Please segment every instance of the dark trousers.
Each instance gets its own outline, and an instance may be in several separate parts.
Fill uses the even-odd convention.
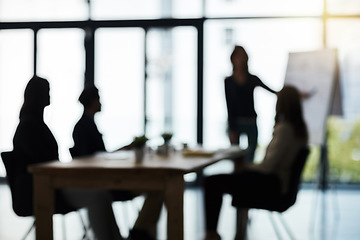
[[[222,204],[223,194],[229,194],[233,196],[233,200],[238,199],[242,201],[246,205],[260,200],[262,201],[267,198],[280,193],[280,183],[277,176],[269,174],[264,174],[259,172],[246,170],[235,174],[223,174],[210,176],[206,178],[204,183],[205,211],[206,230],[216,231],[220,212]]]
[[[245,159],[246,162],[251,163],[254,161],[254,157],[258,142],[258,130],[256,120],[252,123],[253,122],[245,123],[237,123],[235,129],[231,129],[238,134],[239,138],[236,144],[240,144],[240,136],[245,133],[248,139],[248,153]]]

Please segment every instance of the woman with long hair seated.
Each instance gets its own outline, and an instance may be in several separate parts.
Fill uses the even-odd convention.
[[[248,164],[243,171],[231,174],[222,174],[210,176],[205,179],[204,190],[205,188],[205,203],[206,231],[205,240],[216,240],[221,238],[217,231],[218,221],[223,198],[223,194],[229,194],[236,198],[245,198],[250,202],[257,199],[267,199],[271,196],[278,194],[285,194],[288,188],[290,177],[290,170],[293,162],[296,158],[296,156],[300,149],[307,146],[308,142],[308,134],[306,125],[303,116],[301,102],[301,96],[297,89],[291,86],[286,86],[277,94],[276,113],[273,137],[267,148],[265,156],[262,162],[258,164]]]

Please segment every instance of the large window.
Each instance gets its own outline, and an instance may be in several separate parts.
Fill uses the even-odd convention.
[[[338,49],[340,77],[343,96],[342,100],[344,109],[344,116],[349,119],[353,119],[360,116],[360,103],[358,94],[360,89],[360,54],[359,56],[360,48],[360,19],[331,19],[328,24],[327,38],[329,47]]]
[[[232,20],[224,21],[217,20],[207,22],[205,30],[205,55],[204,59],[205,63],[204,92],[205,104],[204,109],[204,143],[209,146],[216,148],[220,146],[225,147],[229,145],[229,143],[226,131],[227,125],[227,115],[224,91],[224,77],[231,75],[232,68],[230,60],[230,56],[235,44],[244,46],[249,56],[249,71],[253,74],[257,75],[266,85],[275,90],[280,90],[283,85],[289,52],[314,50],[322,47],[322,25],[320,20],[316,19],[292,19],[288,20]],[[258,114],[259,138],[259,144],[265,147],[272,137],[272,130],[274,122],[275,104],[276,96],[261,88],[255,89],[255,108]]]
[[[108,150],[113,150],[130,142],[134,136],[146,133],[151,139],[150,143],[153,147],[161,143],[161,133],[173,132],[173,143],[195,145],[199,140],[205,147],[215,149],[229,146],[227,134],[227,114],[224,93],[224,78],[231,74],[230,54],[235,44],[243,45],[249,54],[249,70],[274,90],[280,90],[283,85],[289,52],[309,51],[327,47],[337,49],[344,116],[329,121],[328,130],[337,134],[329,134],[329,151],[330,167],[335,174],[335,178],[345,182],[353,181],[360,157],[357,132],[360,115],[360,106],[357,95],[360,90],[359,72],[360,30],[360,6],[357,0],[135,0],[31,0],[0,0],[0,151],[12,149],[12,138],[17,124],[25,84],[35,72],[50,80],[52,105],[47,109],[45,118],[59,143],[61,159],[69,159],[68,148],[72,146],[71,134],[74,125],[82,112],[82,108],[77,100],[85,80],[96,83],[100,91],[103,112],[96,115],[96,121],[105,141]],[[276,96],[262,89],[255,89],[255,108],[258,114],[259,146],[255,160],[262,160],[263,151],[271,138],[274,120]],[[312,166],[314,171],[320,159],[313,154]],[[0,166],[0,176],[5,173]],[[335,163],[334,159],[346,159]]]
[[[105,19],[109,20],[118,19],[145,19],[168,18],[187,18],[202,17],[202,4],[203,0],[131,0],[120,1],[116,0],[92,0],[91,14],[94,19]]]
[[[33,33],[29,30],[9,30],[5,31],[0,31],[0,147],[1,151],[7,151],[12,149],[12,141],[15,130],[19,121],[19,115],[20,109],[23,103],[23,98],[24,90],[28,80],[32,77],[33,67],[33,39]],[[0,165],[0,176],[4,176],[4,170],[1,160]]]
[[[327,38],[329,47],[338,49],[339,63],[339,72],[342,94],[343,117],[330,118],[328,126],[329,132],[328,145],[329,143],[329,158],[330,162],[331,178],[336,181],[348,183],[349,182],[360,182],[360,178],[359,174],[360,168],[360,103],[359,99],[360,85],[360,19],[331,19],[328,24]]]
[[[269,1],[267,0],[209,0],[205,1],[206,6],[206,17],[234,17],[269,16],[300,16],[298,15],[304,16],[321,15],[323,9],[322,4],[323,4],[323,0],[274,0]]]
[[[0,21],[41,21],[80,20],[84,20],[88,19],[88,9],[87,4],[85,0],[53,0],[49,1],[45,0],[0,0]]]
[[[196,64],[197,60],[196,53],[196,39],[197,41],[196,29],[189,27],[178,27],[171,29],[152,29],[148,32],[147,49],[148,66],[146,70],[147,72],[147,97],[146,101],[147,111],[147,136],[154,138],[161,138],[161,134],[165,132],[173,132],[173,141],[179,143],[196,144],[196,101],[197,97],[196,90]]]
[[[50,106],[46,108],[44,120],[48,125],[58,142],[60,159],[65,161],[70,158],[69,148],[73,146],[72,137],[72,131],[75,124],[81,115],[81,107],[77,100],[84,84],[84,49],[83,45],[84,39],[84,31],[80,29],[46,29],[38,31],[38,55],[37,74],[42,77],[46,78],[50,84],[50,92],[51,102]]]
[[[139,28],[111,28],[109,29],[98,29],[96,32],[95,59],[95,84],[99,89],[102,106],[102,111],[96,115],[96,119],[99,129],[103,134],[104,141],[108,150],[114,150],[123,145],[130,143],[134,136],[143,134],[144,130],[144,107],[143,109],[144,96],[144,30]]]
[[[355,14],[360,14],[360,5],[358,0],[327,0],[328,12],[331,14],[340,14],[344,15],[344,14],[348,15]]]
[[[127,0],[123,1],[113,0],[94,0],[90,2],[92,2],[91,9],[92,17],[95,19],[103,19],[101,20],[109,19],[113,20],[114,19],[152,19],[161,17],[161,4],[162,0]]]

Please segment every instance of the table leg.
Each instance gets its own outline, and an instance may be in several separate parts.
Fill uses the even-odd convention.
[[[182,174],[174,174],[168,176],[165,192],[165,202],[167,210],[167,232],[168,238],[166,239],[173,240],[184,240],[184,225],[183,227],[184,221],[183,201],[184,195],[184,180]]]
[[[50,178],[45,176],[38,176],[34,175],[34,209],[36,229],[36,240],[53,240],[53,224],[54,202],[54,191],[50,184]]]
[[[232,159],[234,164],[234,170],[235,174],[237,172],[243,171],[245,168],[246,167],[245,156],[241,156],[243,157],[237,157],[239,158]]]

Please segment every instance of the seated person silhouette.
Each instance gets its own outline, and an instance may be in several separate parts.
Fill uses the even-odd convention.
[[[102,135],[99,131],[94,120],[94,117],[96,113],[101,111],[101,106],[99,93],[97,88],[93,84],[85,87],[81,94],[79,98],[79,102],[83,105],[84,109],[81,117],[74,127],[73,133],[74,147],[70,149],[70,152],[73,157],[91,155],[97,152],[103,152],[107,151],[103,140]],[[131,149],[131,143],[129,145],[122,147],[117,150],[126,149]]]
[[[267,148],[265,156],[262,162],[258,164],[248,164],[243,171],[230,174],[223,174],[210,176],[205,179],[204,188],[206,227],[205,240],[222,239],[217,232],[218,221],[223,198],[223,194],[229,194],[238,199],[243,198],[249,199],[250,202],[260,198],[266,199],[275,194],[283,194],[287,191],[290,179],[290,172],[292,163],[296,158],[297,154],[303,147],[307,146],[308,138],[307,128],[303,117],[301,105],[301,95],[294,87],[286,86],[277,94],[276,113],[273,137]]]
[[[32,176],[27,173],[27,167],[31,164],[47,162],[59,159],[58,152],[58,145],[52,133],[46,124],[43,119],[44,108],[50,104],[50,97],[49,93],[50,89],[49,83],[46,79],[34,76],[28,83],[25,89],[24,96],[24,101],[20,113],[20,120],[13,138],[13,150],[20,158],[16,159],[19,170],[24,177],[29,176],[29,180],[22,187],[24,192],[29,192],[29,197],[23,200],[31,202],[28,209],[32,212],[32,194],[33,196]],[[57,196],[61,196],[67,204],[76,209],[85,207],[87,209],[88,217],[96,239],[107,240],[116,240],[123,239],[117,226],[112,207],[112,196],[108,191],[80,189],[69,189],[65,190],[59,190]],[[57,204],[58,198],[55,199]]]
[[[97,152],[107,151],[101,134],[98,129],[94,120],[95,114],[101,111],[100,95],[98,90],[95,85],[91,84],[86,86],[80,95],[79,102],[83,105],[84,109],[83,113],[80,119],[76,124],[73,131],[74,146],[70,150],[72,156],[75,157],[91,155]],[[133,228],[130,232],[130,238],[133,240],[140,239],[144,240],[151,239],[155,239],[157,234],[157,222],[159,218],[163,204],[163,194],[160,192],[147,192],[144,204],[141,210]],[[114,201],[119,201],[128,200],[140,195],[140,193],[122,190],[112,190],[111,192]],[[118,149],[119,150],[124,149],[128,150],[132,148],[132,143],[129,144]]]

